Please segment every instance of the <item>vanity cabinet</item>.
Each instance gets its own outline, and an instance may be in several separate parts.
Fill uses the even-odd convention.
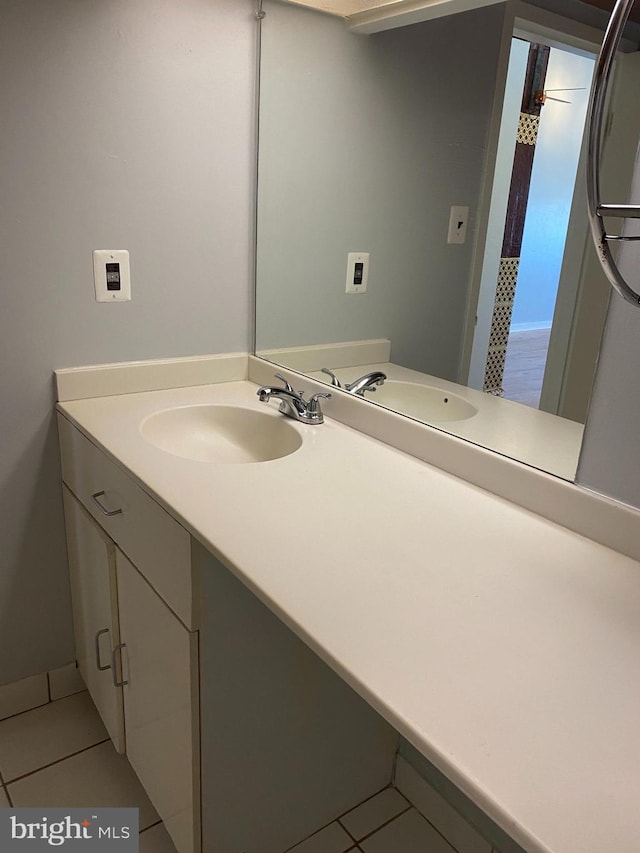
[[[117,751],[125,753],[166,827],[180,853],[197,853],[200,846],[198,643],[190,600],[190,536],[160,506],[65,419],[59,418],[64,496],[77,659],[80,671]],[[171,569],[187,578],[187,589],[176,583]],[[178,615],[179,610],[189,622],[187,626]]]

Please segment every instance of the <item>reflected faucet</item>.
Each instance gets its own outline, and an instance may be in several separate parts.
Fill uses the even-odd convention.
[[[386,374],[380,371],[373,371],[362,376],[352,382],[342,386],[339,380],[332,371],[327,368],[322,368],[321,371],[331,377],[331,385],[334,387],[343,388],[349,392],[357,395],[363,397],[366,391],[375,392],[377,386],[381,386],[387,378]]]

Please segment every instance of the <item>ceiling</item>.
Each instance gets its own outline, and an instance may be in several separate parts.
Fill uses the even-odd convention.
[[[348,17],[363,12],[385,6],[392,6],[398,3],[405,3],[407,0],[289,0],[291,2],[344,17]]]
[[[413,0],[288,0],[294,3],[344,17],[351,17],[363,12],[369,11],[383,7],[392,7],[396,5],[407,7],[421,5]],[[582,0],[582,4],[598,8],[610,14],[613,8],[614,0]],[[640,23],[640,3],[635,3],[629,16],[629,20]]]

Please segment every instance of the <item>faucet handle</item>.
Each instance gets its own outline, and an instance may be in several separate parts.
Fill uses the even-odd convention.
[[[295,392],[293,388],[282,374],[278,373],[273,374],[277,380],[278,379],[283,382],[284,385],[287,391],[291,393],[295,393]]]
[[[309,423],[322,424],[324,419],[324,416],[319,401],[320,398],[331,398],[332,394],[330,393],[317,393],[312,395],[306,405],[305,416],[305,421]]]

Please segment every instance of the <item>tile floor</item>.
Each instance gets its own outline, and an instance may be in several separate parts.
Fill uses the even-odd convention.
[[[139,807],[140,831],[140,853],[175,853],[175,849],[157,814],[126,759],[116,753],[87,692],[82,691],[0,721],[0,807],[125,806]],[[395,788],[387,788],[354,808],[292,848],[288,853],[345,853],[349,851],[364,853],[455,853],[454,849],[410,804]]]
[[[370,799],[359,805],[291,849],[288,853],[347,853],[347,851],[365,853],[455,853],[455,851],[427,820],[394,788],[385,789]]]
[[[40,807],[127,806],[139,808],[140,840],[140,853],[175,853],[175,849],[155,810],[126,759],[116,753],[87,692],[82,691],[0,721],[0,807]]]

